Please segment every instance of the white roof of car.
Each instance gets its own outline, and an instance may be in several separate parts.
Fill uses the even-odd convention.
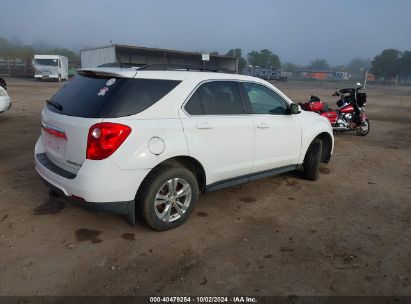
[[[254,77],[236,74],[216,72],[209,72],[192,70],[188,71],[184,70],[141,70],[140,72],[138,68],[129,68],[107,67],[101,67],[97,68],[93,68],[81,69],[77,70],[81,73],[83,72],[87,73],[88,72],[109,76],[129,78],[161,79],[177,80],[194,79],[202,80],[215,79],[240,80],[253,80],[257,79]]]

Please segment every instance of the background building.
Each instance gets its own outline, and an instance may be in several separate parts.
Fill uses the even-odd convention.
[[[209,61],[202,61],[202,53],[196,52],[191,52],[154,48],[150,48],[115,44],[115,45],[106,46],[102,47],[85,49],[80,51],[81,61],[81,68],[90,68],[97,67],[103,64],[115,63],[119,63],[119,59],[123,65],[124,64],[135,66],[142,66],[148,64],[178,64],[203,65],[221,68],[224,68],[236,73],[238,72],[238,58],[224,55],[209,55]]]
[[[327,79],[343,80],[347,80],[349,79],[349,75],[347,72],[333,71],[312,70],[304,70],[299,72],[300,76],[301,76],[305,79],[328,80]]]

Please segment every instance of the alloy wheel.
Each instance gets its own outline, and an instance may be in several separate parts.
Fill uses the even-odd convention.
[[[173,178],[164,183],[157,192],[154,201],[154,209],[156,214],[159,219],[165,222],[172,222],[182,217],[188,208],[191,202],[192,192],[191,186],[185,179],[179,178]]]

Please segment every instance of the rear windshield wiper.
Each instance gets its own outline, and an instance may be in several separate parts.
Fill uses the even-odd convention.
[[[60,104],[56,102],[54,102],[50,100],[46,100],[46,103],[49,105],[54,107],[60,111],[64,110],[63,109],[63,106]]]

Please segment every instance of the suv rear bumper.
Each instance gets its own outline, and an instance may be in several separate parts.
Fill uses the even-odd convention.
[[[85,160],[78,173],[71,173],[57,166],[50,161],[44,151],[42,142],[40,137],[36,145],[35,152],[35,168],[37,172],[44,181],[48,187],[52,189],[53,193],[74,203],[87,209],[106,212],[110,212],[123,215],[127,217],[129,223],[134,224],[134,200],[138,189],[150,169],[123,170],[114,164],[111,160],[107,159],[99,161],[93,161]]]
[[[66,178],[69,177],[41,163],[37,154],[35,157],[35,168],[38,174],[46,181],[50,184],[59,189],[68,197],[75,196],[79,197],[87,201],[99,203],[118,201],[127,201],[134,200],[136,193],[148,170],[124,170],[120,169],[110,161],[101,164],[101,166],[97,163],[88,164],[84,163],[82,167],[77,174],[73,174],[74,178]]]
[[[58,198],[63,199],[78,206],[91,211],[104,212],[116,214],[121,215],[126,219],[129,224],[134,226],[136,221],[135,210],[135,200],[128,201],[99,203],[89,202],[72,196],[70,197],[66,196],[62,190],[53,185],[48,182],[43,178],[43,181],[50,190],[50,196]]]

